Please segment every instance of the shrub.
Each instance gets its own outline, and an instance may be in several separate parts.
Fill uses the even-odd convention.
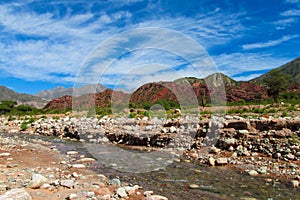
[[[23,121],[25,122],[22,122],[21,127],[20,125],[21,131],[27,130],[26,129],[28,128],[27,124],[28,126],[27,122]]]
[[[287,117],[288,115],[287,111],[283,111],[281,116],[283,117]]]
[[[132,112],[132,113],[129,114],[129,118],[135,118],[136,116],[136,114]]]

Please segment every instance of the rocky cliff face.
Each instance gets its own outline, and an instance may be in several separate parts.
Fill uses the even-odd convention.
[[[65,96],[51,100],[52,101],[48,102],[44,108],[44,109],[51,110],[55,109],[62,110],[63,110],[67,109],[72,108],[72,96],[67,95]]]
[[[257,84],[249,82],[242,82],[232,87],[227,87],[226,92],[227,101],[230,102],[234,102],[242,100],[248,101],[259,100],[268,98],[267,92],[266,89]]]
[[[146,104],[144,103],[154,104],[163,101],[171,102],[182,105],[195,105],[196,103],[200,105],[205,105],[206,103],[210,103],[212,95],[219,100],[226,100],[229,102],[234,102],[242,100],[248,101],[259,100],[268,98],[266,90],[257,84],[249,82],[243,82],[232,85],[233,84],[225,86],[226,93],[218,90],[217,88],[212,87],[208,88],[206,84],[201,82],[196,82],[191,85],[187,82],[175,83],[177,82],[159,82],[155,83],[149,83],[144,85],[139,88],[132,94],[128,94],[123,92],[107,89],[102,92],[95,94],[87,94],[73,99],[74,107],[79,108],[101,107],[107,107],[113,105],[116,107],[121,107],[128,108],[129,103],[139,106]],[[72,108],[72,96],[65,96],[63,97],[54,99],[47,104],[46,109],[57,109],[62,110],[68,108]]]
[[[130,95],[122,92],[110,90],[111,89],[107,89],[102,92],[95,94],[86,94],[79,97],[73,97],[68,95],[58,98],[54,99],[47,104],[44,108],[44,109],[48,110],[55,109],[62,110],[69,109],[73,107],[75,109],[87,109],[93,107],[107,107],[114,103],[116,107],[118,104],[122,104],[122,105],[126,104],[126,99],[128,102]]]

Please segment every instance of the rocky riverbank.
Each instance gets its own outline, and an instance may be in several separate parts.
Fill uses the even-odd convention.
[[[29,142],[19,139],[17,135],[8,137],[0,135],[0,200],[16,199],[29,200],[33,199],[40,200],[49,199],[53,200],[57,199],[97,199],[101,200],[108,199],[141,199],[150,200],[159,199],[163,200],[168,198],[158,195],[154,195],[153,192],[142,190],[142,186],[132,185],[129,183],[121,182],[117,177],[109,178],[101,174],[97,174],[87,168],[95,160],[92,158],[87,158],[75,151],[68,151],[66,155],[61,155],[56,148],[49,143],[41,140],[34,139]]]
[[[29,118],[20,120],[12,120],[8,121],[5,117],[1,119],[2,126],[2,131],[13,133],[20,132],[22,124],[26,123],[27,129],[22,132],[29,134],[52,136],[77,140],[90,143],[113,143],[117,145],[124,145],[146,150],[153,148],[157,151],[166,151],[172,154],[184,153],[182,158],[175,157],[174,162],[183,161],[192,162],[213,167],[223,166],[239,168],[245,175],[266,177],[266,184],[277,184],[280,180],[288,184],[291,188],[299,188],[300,170],[299,168],[300,164],[300,117],[263,117],[243,118],[239,116],[217,116],[200,120],[194,116],[185,116],[174,119],[142,118],[118,118],[104,117],[100,119],[83,117],[77,118],[68,116],[57,118],[46,117],[38,118],[31,122]]]

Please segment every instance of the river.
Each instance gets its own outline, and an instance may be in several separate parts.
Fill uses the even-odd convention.
[[[300,189],[295,189],[283,180],[274,180],[270,183],[265,182],[266,177],[248,175],[233,167],[210,167],[182,161],[178,162],[179,158],[178,155],[163,151],[151,152],[141,152],[133,150],[124,149],[111,144],[95,144],[66,140],[50,137],[20,134],[3,134],[10,137],[17,137],[26,140],[39,139],[50,142],[63,154],[71,150],[79,152],[79,155],[83,155],[97,159],[89,168],[98,173],[112,178],[119,177],[122,182],[126,182],[142,186],[146,190],[153,190],[155,194],[159,194],[167,197],[171,200],[202,199],[263,199],[269,200],[286,199],[291,199],[293,200],[300,199]],[[191,189],[187,186],[191,184],[195,184],[200,187],[196,189]]]

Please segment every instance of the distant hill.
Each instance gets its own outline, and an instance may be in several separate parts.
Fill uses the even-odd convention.
[[[86,94],[90,94],[99,93],[105,90],[106,88],[106,87],[100,84],[91,84],[81,87],[75,89],[75,90],[72,88],[67,88],[60,86],[56,87],[53,89],[47,90],[43,90],[36,94],[36,96],[47,99],[49,99],[49,100],[65,96],[71,96],[73,95],[77,97]]]
[[[205,78],[204,79],[205,83],[208,84],[212,84],[214,86],[219,86],[221,82],[225,87],[229,86],[233,86],[237,85],[237,81],[234,80],[226,75],[225,75],[221,73],[215,73],[210,75]]]
[[[126,100],[129,99],[130,95],[126,93],[118,91],[114,91],[110,89],[105,89],[105,90],[99,93],[95,94],[90,93],[77,97],[66,95],[62,97],[56,98],[48,102],[44,109],[49,110],[56,109],[60,110],[71,109],[74,105],[74,109],[77,110],[90,108],[95,106],[98,107],[107,107],[111,104],[111,100],[113,97],[115,105],[116,104],[120,104],[124,105]]]
[[[300,84],[300,57],[297,58],[277,68],[278,70],[284,74],[288,75],[290,77],[288,81],[291,83],[293,83]],[[254,82],[259,83],[267,76],[268,76],[269,72],[266,73],[258,77],[251,80],[250,81],[250,82]]]
[[[221,73],[215,73],[210,75],[205,78],[201,79],[193,77],[186,77],[178,79],[173,82],[178,83],[187,83],[187,82],[191,84],[192,85],[196,83],[211,84],[215,86],[219,84],[217,83],[221,83],[225,86],[233,86],[237,84],[237,81],[236,81],[229,77]]]
[[[43,108],[48,101],[45,100],[39,97],[27,94],[21,94],[14,91],[4,86],[0,86],[0,101],[5,100],[10,100],[15,101],[19,104],[29,105],[39,108]]]
[[[158,82],[146,83],[140,87],[131,94],[129,94],[119,91],[115,91],[108,89],[94,95],[92,94],[85,94],[72,100],[72,96],[66,96],[54,99],[48,103],[45,109],[57,109],[61,110],[72,107],[72,102],[76,103],[75,107],[87,108],[95,106],[103,108],[111,105],[112,102],[120,105],[121,107],[128,103],[134,106],[140,107],[149,108],[154,104],[162,104],[166,107],[172,107],[178,105],[184,105],[188,106],[195,105],[195,103],[202,105],[210,103],[212,93],[215,99],[216,98],[221,102],[226,99],[227,101],[232,102],[243,100],[248,101],[264,99],[268,97],[264,88],[255,83],[245,82],[238,82],[221,73],[215,73],[203,79],[194,78],[194,77],[181,78],[171,82]],[[216,88],[220,86],[222,82],[227,93],[220,93]],[[208,89],[207,84],[211,84]],[[115,96],[114,100],[111,99]]]

